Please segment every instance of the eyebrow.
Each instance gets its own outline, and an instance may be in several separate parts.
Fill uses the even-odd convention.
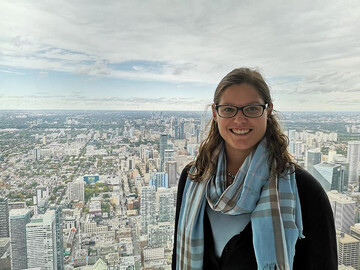
[[[231,103],[217,104],[220,105],[231,105],[241,107],[249,105],[261,105],[266,104],[265,102],[261,103],[263,102],[255,101],[257,102],[250,102],[243,105],[239,106],[235,104]]]

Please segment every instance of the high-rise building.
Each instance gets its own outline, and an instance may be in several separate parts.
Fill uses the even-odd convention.
[[[63,256],[63,224],[62,207],[58,205],[54,205],[50,206],[50,209],[55,211],[55,224],[56,240],[57,268],[58,270],[62,270],[64,269]]]
[[[33,196],[34,209],[34,213],[35,215],[40,214],[44,214],[48,206],[49,202],[49,190],[47,186],[43,186],[41,187],[37,187],[36,190],[36,194],[37,195]]]
[[[5,197],[0,197],[0,238],[7,237],[9,237],[9,214],[8,199]]]
[[[170,161],[173,161],[174,159],[174,150],[172,149],[165,149],[164,154],[164,164],[165,164]],[[165,170],[165,166],[164,169],[162,170]]]
[[[179,139],[185,139],[185,124],[183,120],[179,123]]]
[[[313,169],[314,165],[321,163],[321,154],[320,150],[315,150],[315,149],[313,150],[308,150],[306,154],[306,164],[305,168],[309,173],[313,175]]]
[[[167,145],[168,135],[166,134],[161,134],[160,137],[159,152],[160,150],[160,170],[162,171],[164,167],[165,151],[167,149]]]
[[[141,188],[140,203],[141,228],[142,233],[146,234],[148,230],[148,226],[151,225],[156,224],[156,191],[155,186],[145,186]]]
[[[168,178],[168,174],[163,172],[156,172],[151,174],[149,182],[149,186],[155,186],[156,189],[160,187],[163,187],[168,188],[169,184]]]
[[[49,210],[43,215],[39,215],[32,218],[30,223],[26,224],[27,259],[28,267],[29,268],[41,267],[41,269],[52,270],[57,270],[57,258],[56,237],[55,210]]]
[[[344,192],[344,173],[341,165],[337,164],[333,164],[325,162],[322,162],[322,163],[314,165],[312,170],[312,174],[318,181],[321,184],[325,191],[336,190],[340,192]]]
[[[350,235],[350,227],[355,224],[355,203],[352,198],[340,193],[334,190],[327,193],[330,202],[333,213],[335,224],[335,228]]]
[[[169,187],[177,186],[177,179],[178,181],[177,172],[177,162],[175,161],[170,161],[166,163],[166,167],[165,171],[168,175]]]
[[[69,197],[70,201],[71,200],[77,201],[75,200],[83,201],[85,200],[84,187],[84,182],[81,180],[76,180],[76,181],[68,183]]]
[[[10,234],[11,256],[11,269],[14,270],[27,269],[27,258],[26,253],[27,255],[26,234],[26,224],[30,222],[30,209],[14,209],[9,212]]]
[[[349,235],[344,233],[340,233],[340,237],[338,237],[338,264],[341,265],[350,266],[354,268],[354,269],[358,269],[359,263],[359,240]]]
[[[349,164],[349,184],[357,184],[359,183],[360,169],[360,141],[349,141],[348,144],[347,161]]]
[[[159,218],[158,222],[174,222],[175,218],[174,197],[172,192],[168,189],[165,189],[161,190],[161,188],[158,192],[158,200]]]

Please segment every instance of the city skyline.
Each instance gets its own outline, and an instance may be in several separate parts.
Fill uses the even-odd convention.
[[[233,68],[246,66],[258,69],[265,77],[271,88],[274,100],[274,108],[280,111],[356,111],[360,102],[359,64],[358,49],[360,42],[355,33],[360,26],[358,18],[360,7],[359,1],[349,1],[344,5],[338,1],[306,1],[290,3],[274,0],[264,3],[257,2],[179,1],[168,3],[160,0],[123,2],[111,1],[106,3],[78,1],[74,2],[54,1],[50,3],[19,1],[15,2],[6,0],[0,4],[0,52],[0,99],[2,110],[124,110],[203,111],[206,105],[211,104],[214,91],[218,82]]]

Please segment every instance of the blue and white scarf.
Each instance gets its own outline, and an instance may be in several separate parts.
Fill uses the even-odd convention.
[[[303,237],[302,232],[302,220],[300,204],[294,172],[281,177],[271,172],[268,163],[268,157],[265,137],[258,145],[254,153],[248,156],[237,173],[234,181],[227,189],[225,185],[227,176],[225,148],[223,144],[219,154],[216,174],[206,181],[198,182],[191,181],[188,177],[184,190],[178,225],[177,242],[177,251],[176,270],[188,270],[203,269],[204,237],[203,218],[207,201],[212,209],[230,215],[236,215],[251,213],[251,219],[253,235],[253,245],[259,270],[277,269],[282,270],[292,269],[296,240]]]

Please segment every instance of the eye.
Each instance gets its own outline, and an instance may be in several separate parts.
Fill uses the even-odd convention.
[[[221,111],[224,113],[231,113],[235,112],[236,109],[234,107],[228,106],[223,106],[225,107],[221,107]]]
[[[246,106],[246,111],[253,113],[254,112],[258,112],[260,110],[260,106],[248,106],[247,108]]]

